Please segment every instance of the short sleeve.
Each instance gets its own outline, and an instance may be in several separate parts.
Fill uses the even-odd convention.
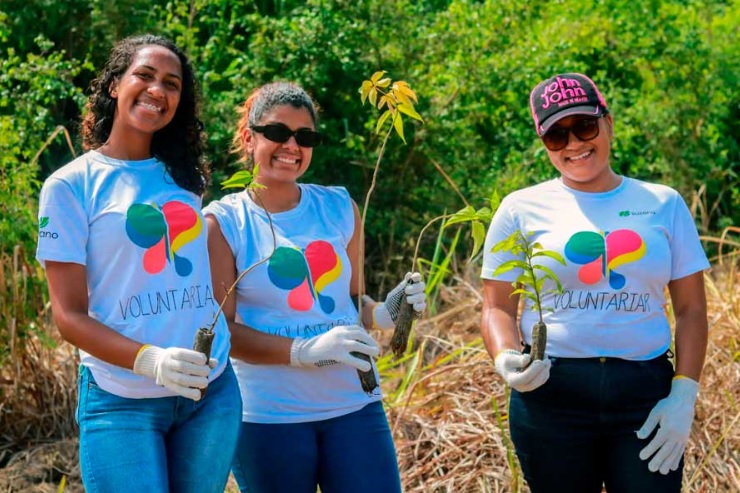
[[[514,269],[498,276],[494,276],[495,270],[502,264],[507,261],[519,258],[508,252],[491,252],[496,244],[505,239],[515,232],[518,228],[517,222],[511,209],[512,201],[509,196],[504,199],[496,211],[489,226],[483,248],[483,263],[481,275],[483,279],[507,281],[512,282],[517,279],[520,274],[519,269]]]
[[[37,260],[45,267],[45,261],[69,262],[86,265],[87,259],[87,244],[89,233],[89,225],[88,216],[83,201],[83,195],[81,191],[76,189],[67,181],[51,176],[44,184],[40,193],[39,206],[39,235],[36,253]]]
[[[676,192],[673,223],[673,229],[670,241],[670,246],[672,255],[671,280],[679,279],[706,269],[710,266],[704,250],[702,246],[694,220],[683,198]]]
[[[237,256],[240,244],[239,227],[236,223],[234,209],[236,205],[233,199],[235,195],[231,195],[220,200],[210,202],[202,211],[204,216],[212,215],[217,221],[224,237],[235,257]]]
[[[340,213],[338,216],[340,221],[340,227],[343,237],[345,247],[350,243],[355,230],[355,226],[354,209],[350,195],[346,188],[337,186],[329,187],[340,197],[340,203],[346,203],[346,207],[339,207],[338,209]]]

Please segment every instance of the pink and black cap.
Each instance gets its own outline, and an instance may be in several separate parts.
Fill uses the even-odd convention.
[[[586,115],[599,116],[608,114],[608,108],[602,95],[592,80],[583,74],[573,73],[567,73],[554,76],[543,81],[534,88],[530,95],[530,106],[538,136],[545,134],[550,127],[562,118],[573,115]]]

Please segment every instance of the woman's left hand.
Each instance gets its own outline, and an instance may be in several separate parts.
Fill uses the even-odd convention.
[[[406,296],[406,302],[412,306],[415,312],[415,318],[418,318],[426,307],[426,303],[425,284],[419,272],[407,273],[402,281],[392,290],[387,294],[385,302],[376,304],[374,308],[373,315],[373,328],[389,329],[394,328],[400,309],[404,293]]]
[[[648,465],[649,470],[653,472],[659,471],[664,475],[678,468],[686,446],[688,442],[691,426],[694,418],[694,408],[698,393],[699,383],[690,378],[686,377],[679,377],[672,380],[671,390],[668,396],[657,403],[641,428],[637,432],[638,438],[645,439],[652,433],[656,426],[659,426],[657,433],[651,442],[638,454],[642,460],[647,460],[653,456]]]

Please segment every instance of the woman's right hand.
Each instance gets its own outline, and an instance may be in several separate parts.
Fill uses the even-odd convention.
[[[311,367],[320,367],[340,363],[344,363],[362,371],[368,371],[372,368],[370,363],[352,355],[351,352],[359,352],[372,357],[379,355],[379,347],[372,337],[361,327],[356,325],[337,326],[318,336],[308,339],[298,337],[293,340],[290,352],[290,362],[292,366]]]
[[[179,395],[197,401],[202,397],[199,389],[207,388],[209,371],[217,365],[217,360],[212,358],[206,362],[206,356],[199,352],[183,348],[172,347],[165,349],[150,345],[145,345],[139,350],[133,367],[134,373],[155,379],[156,383],[165,387]]]
[[[544,384],[549,379],[551,364],[551,360],[547,358],[543,360],[536,360],[530,363],[531,359],[531,355],[522,353],[512,349],[506,349],[498,353],[494,361],[496,371],[502,376],[509,386],[520,392],[525,392],[534,390]]]

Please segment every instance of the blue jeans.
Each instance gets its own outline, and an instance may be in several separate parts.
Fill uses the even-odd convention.
[[[232,470],[242,493],[316,493],[318,484],[322,493],[401,493],[401,488],[395,449],[385,413],[381,402],[374,402],[355,412],[335,418],[319,421],[289,424],[276,424],[242,423],[242,429]]]
[[[665,475],[648,471],[648,462],[639,459],[639,453],[655,435],[639,440],[635,433],[643,424],[654,405],[669,394],[674,369],[667,355],[648,361],[629,361],[613,358],[553,358],[550,378],[543,386],[531,392],[522,393],[512,390],[510,402],[510,427],[511,435],[524,475],[533,493],[600,493],[604,484],[609,493],[675,493],[681,490],[683,460],[678,470]]]
[[[87,493],[143,492],[224,493],[241,421],[241,400],[236,379],[232,368],[229,363],[222,374],[210,383],[205,397],[198,402],[181,397],[134,399],[117,396],[99,388],[88,368],[81,367],[79,377],[79,400],[77,415],[80,431],[80,462],[83,482]]]

